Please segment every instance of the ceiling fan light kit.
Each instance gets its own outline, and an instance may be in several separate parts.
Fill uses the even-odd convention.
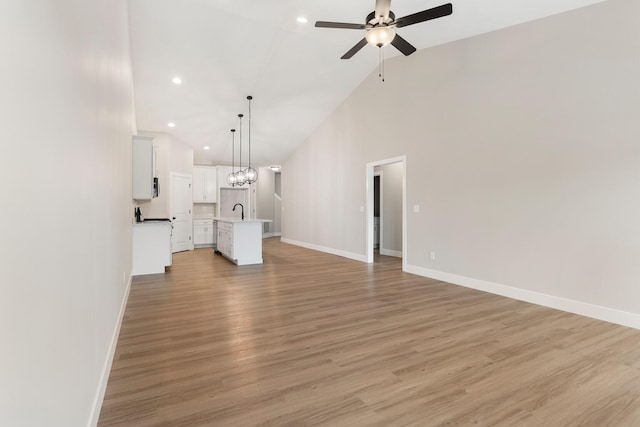
[[[379,48],[386,46],[392,42],[396,35],[395,31],[391,27],[385,26],[381,26],[379,27],[375,27],[368,31],[365,37],[368,43],[374,46],[381,47]]]
[[[340,59],[349,59],[368,43],[374,46],[381,48],[390,44],[406,56],[411,54],[416,51],[416,48],[403,38],[396,34],[395,29],[446,16],[451,15],[453,10],[451,2],[446,4],[409,15],[396,19],[394,14],[390,9],[390,0],[376,0],[376,6],[375,11],[370,13],[365,20],[365,24],[346,23],[323,21],[317,21],[314,27],[327,28],[366,30],[367,32],[364,38],[343,55]]]

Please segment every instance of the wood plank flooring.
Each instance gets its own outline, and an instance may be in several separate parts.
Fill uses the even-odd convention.
[[[640,426],[640,331],[448,284],[402,272],[400,259],[380,256],[374,266],[282,243],[277,238],[264,240],[264,265],[238,267],[205,249],[176,254],[169,274],[138,276],[133,283],[99,422],[99,426],[251,426],[255,425],[398,426],[480,425],[489,426]]]

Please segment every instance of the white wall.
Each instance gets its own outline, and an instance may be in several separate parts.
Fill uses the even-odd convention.
[[[194,151],[192,147],[180,139],[172,135],[169,135],[169,152],[168,163],[169,173],[178,173],[182,174],[193,175],[194,155]]]
[[[334,249],[356,258],[365,255],[365,215],[359,208],[365,205],[365,163],[407,155],[407,206],[422,205],[420,214],[408,209],[406,259],[411,271],[529,299],[640,327],[640,262],[640,201],[638,190],[640,179],[640,123],[637,119],[640,97],[637,81],[640,71],[637,54],[640,50],[640,1],[611,0],[592,6],[389,60],[386,65],[386,80],[383,84],[374,72],[283,165],[283,238]],[[320,203],[333,208],[318,216]],[[436,260],[429,260],[429,251],[436,252]]]
[[[281,172],[274,173],[274,186],[275,190],[274,199],[274,219],[273,224],[271,230],[277,235],[281,235],[282,222],[281,220],[282,216],[282,210],[281,193],[282,195],[281,186]]]
[[[5,0],[0,3],[1,52],[0,79],[3,83],[0,110],[3,132],[0,160],[3,231],[0,243],[0,426],[83,426],[89,424],[95,402],[101,400],[102,376],[108,369],[112,339],[117,328],[120,309],[125,298],[131,269],[131,220],[133,213],[131,194],[131,138],[135,131],[132,78],[126,0],[95,0],[90,2]]]
[[[257,191],[256,214],[257,218],[274,220],[274,203],[275,181],[275,173],[269,167],[258,167],[259,178],[255,185]],[[274,224],[273,222],[267,224],[269,234],[270,233],[274,232]]]

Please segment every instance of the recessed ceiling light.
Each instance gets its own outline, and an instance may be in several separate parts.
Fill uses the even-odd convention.
[[[170,123],[169,121],[168,126],[172,128],[175,127],[175,123],[171,122]]]
[[[208,146],[203,147],[204,150],[208,150],[211,148]]]
[[[182,82],[181,78],[177,76],[173,78],[172,81],[175,84],[181,84]]]
[[[308,21],[306,17],[300,16],[296,18],[297,22],[302,23],[307,23]]]

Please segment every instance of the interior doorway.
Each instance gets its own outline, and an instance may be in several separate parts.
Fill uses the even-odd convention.
[[[374,191],[374,204],[373,208],[374,222],[374,253],[377,249],[378,252],[381,245],[380,240],[382,236],[381,229],[381,216],[383,213],[381,208],[382,202],[382,188],[381,184],[382,178],[382,171],[374,171],[373,183]]]
[[[374,263],[374,248],[377,241],[381,255],[401,257],[403,270],[405,269],[407,256],[406,249],[406,155],[374,162],[368,163],[366,167],[366,220],[367,230],[366,237],[367,263]],[[375,189],[377,180],[379,180],[379,193],[377,199]],[[376,228],[376,213],[380,225]],[[379,231],[379,241],[375,238]],[[379,206],[376,212],[376,202]]]
[[[172,253],[193,250],[192,231],[192,176],[182,174],[170,173],[170,212],[173,226],[171,238],[172,244]]]

